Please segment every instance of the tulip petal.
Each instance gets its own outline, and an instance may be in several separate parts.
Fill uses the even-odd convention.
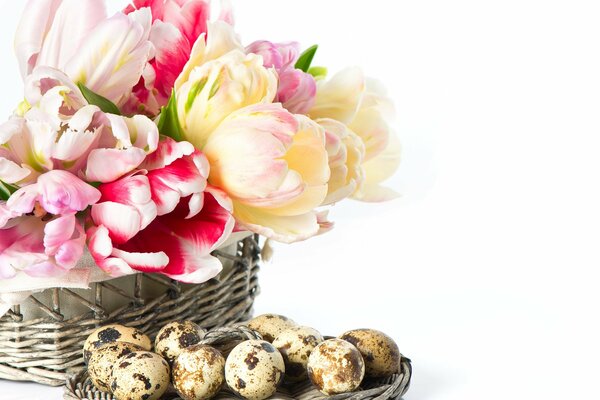
[[[55,219],[47,223],[44,229],[44,246],[46,250],[46,254],[51,255],[55,254],[58,248],[64,243],[70,240],[75,230],[76,220],[75,215],[67,215]]]
[[[90,152],[87,163],[86,176],[87,180],[91,182],[111,182],[116,180],[135,169],[142,163],[146,156],[145,150],[139,148],[131,147],[132,148],[122,150],[118,149],[95,149]]]
[[[16,213],[19,215],[22,215],[33,212],[36,203],[39,192],[38,188],[36,184],[26,186],[20,189],[12,195],[7,201],[7,205],[11,212]]]
[[[84,84],[92,91],[110,100],[118,105],[139,81],[147,61],[151,58],[152,46],[148,39],[151,22],[151,15],[147,9],[142,9],[127,16],[119,13],[108,19],[101,22],[86,38],[86,43],[65,66],[65,71],[75,82]]]
[[[124,261],[122,259],[114,257],[110,257],[113,251],[113,247],[110,238],[108,229],[104,226],[92,227],[87,233],[88,239],[88,248],[97,265],[103,270],[113,277],[118,277],[133,274],[136,272]]]
[[[97,25],[106,18],[106,13],[104,2],[100,2],[95,0],[63,0],[55,14],[51,27],[45,39],[37,61],[37,65],[44,65],[62,70],[72,58],[77,56],[81,51],[81,44],[86,40]]]
[[[108,229],[112,241],[117,244],[121,244],[125,243],[139,233],[142,221],[141,215],[134,207],[127,205],[114,202],[103,202],[92,207],[91,215],[93,220],[96,225],[102,225]]]
[[[228,117],[210,137],[204,151],[211,165],[210,181],[214,185],[222,188],[233,197],[249,199],[279,198],[289,193],[296,195],[303,190],[300,174],[294,172],[290,173],[287,162],[283,158],[294,141],[294,136],[298,129],[298,120],[279,105],[257,105],[242,109]]]
[[[152,190],[152,197],[158,208],[159,215],[164,215],[173,211],[182,197],[188,197],[195,193],[202,193],[206,187],[206,178],[200,174],[196,165],[191,157],[187,157],[178,159],[169,165],[157,170],[149,171],[148,176]]]
[[[235,203],[234,206],[234,213],[237,219],[242,227],[253,232],[282,243],[292,243],[305,240],[311,238],[319,233],[320,227],[316,213],[312,212],[299,215],[289,216],[282,216],[274,215],[267,210],[263,210],[259,208],[255,208]]]
[[[14,184],[19,182],[24,179],[32,173],[29,169],[21,167],[15,163],[5,158],[0,157],[0,181],[10,184]]]
[[[362,72],[359,68],[348,68],[335,75],[331,80],[318,82],[318,86],[315,104],[309,113],[310,117],[314,119],[323,118],[329,118],[337,120],[348,125],[353,120],[361,104],[366,87],[365,78]]]
[[[398,168],[401,161],[401,147],[400,142],[397,136],[392,133],[388,146],[383,153],[363,164],[366,176],[365,182],[361,188],[353,195],[354,199],[366,202],[380,202],[392,200],[399,197],[398,193],[391,189],[381,186],[380,183],[391,177]]]
[[[58,8],[63,0],[29,0],[25,6],[26,13],[21,20],[18,26],[14,41],[15,51],[19,64],[22,77],[25,78],[33,69],[36,63],[38,55],[41,51],[44,40],[50,29]]]
[[[244,49],[232,26],[224,21],[216,21],[208,25],[208,33],[200,36],[193,45],[189,60],[184,67],[182,72],[175,82],[175,90],[178,91],[184,83],[188,81],[192,72],[196,67],[200,66],[209,61],[214,60],[234,50],[244,51]],[[208,36],[208,43],[206,39]]]
[[[181,218],[178,212],[161,217],[156,220],[146,229],[141,232],[134,238],[122,246],[123,250],[129,252],[157,252],[164,251],[169,259],[169,264],[160,272],[172,278],[189,283],[201,283],[213,277],[221,271],[221,264],[209,254],[232,233],[235,221],[229,211],[220,204],[224,199],[220,197],[222,192],[216,190],[214,195],[206,192],[203,210],[192,218],[188,219]]]
[[[38,179],[37,185],[39,195],[38,200],[44,209],[50,213],[57,215],[74,213],[85,210],[88,206],[96,203],[100,198],[100,192],[95,188],[68,172],[59,170],[54,170],[41,175]]]
[[[132,269],[143,272],[149,273],[162,271],[169,263],[169,258],[165,252],[149,253],[132,253],[116,249],[114,249],[112,255],[121,259],[129,265]]]

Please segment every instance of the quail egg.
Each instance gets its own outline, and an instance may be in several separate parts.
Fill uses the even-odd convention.
[[[271,342],[281,333],[286,330],[297,325],[294,321],[284,316],[275,314],[265,314],[257,317],[248,322],[247,326],[251,329],[261,334],[264,340]]]
[[[165,392],[168,388],[170,383],[170,369],[168,363],[160,356],[154,353],[143,351],[128,354],[120,358],[113,367],[111,383],[110,387],[113,394],[118,400],[158,400]]]
[[[340,339],[344,340],[354,345],[360,352],[365,362],[366,376],[378,378],[387,377],[392,375],[398,372],[401,360],[401,354],[397,345],[394,340],[382,332],[370,329],[360,329],[347,332],[340,336]]]
[[[136,351],[143,351],[144,349],[137,345],[124,342],[115,342],[104,345],[92,353],[88,363],[88,374],[92,382],[96,388],[104,392],[110,392],[111,375],[112,373],[113,367],[119,358]]]
[[[152,344],[150,338],[137,329],[123,326],[121,325],[108,325],[100,328],[93,332],[87,339],[84,344],[83,352],[84,360],[87,362],[91,356],[93,351],[108,343],[121,342],[125,342],[135,344],[148,351],[151,350]]]
[[[359,351],[351,343],[338,339],[331,339],[323,342],[316,347],[312,352],[308,361],[308,375],[312,383],[323,393],[327,395],[332,395],[345,393],[354,391],[360,386],[365,374],[365,365],[362,357]]]
[[[214,397],[219,391],[225,379],[224,371],[225,367],[225,359],[221,353],[216,349],[212,347],[204,345],[197,345],[183,349],[173,364],[172,377],[172,381],[175,388],[183,400],[205,400]]]
[[[308,327],[299,326],[288,329],[277,336],[273,342],[273,344],[283,356],[285,364],[286,380],[292,382],[298,382],[306,379],[308,359],[313,349],[324,340],[321,334],[315,329]]]
[[[266,399],[275,393],[278,385],[281,381],[285,373],[285,364],[282,356],[273,345],[265,341],[259,340],[250,340],[241,343],[234,348],[227,358],[225,368],[226,381],[229,387],[235,392],[242,397],[249,400],[261,400]]]
[[[158,333],[155,342],[155,351],[166,359],[171,365],[183,349],[198,344],[206,332],[201,329],[198,325],[190,321],[185,321],[181,322],[177,321],[165,325]]]

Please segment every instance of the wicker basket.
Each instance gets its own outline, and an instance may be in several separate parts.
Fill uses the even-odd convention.
[[[93,284],[89,290],[50,289],[30,297],[24,304],[15,307],[0,319],[0,378],[21,381],[32,381],[51,386],[63,385],[68,376],[83,371],[82,346],[88,335],[97,328],[108,323],[118,323],[137,328],[153,337],[160,327],[173,320],[181,319],[192,320],[207,329],[223,326],[248,319],[251,315],[253,303],[259,289],[257,277],[260,249],[258,236],[242,240],[228,252],[224,249],[214,253],[227,265],[219,277],[200,285],[182,284],[159,275],[140,274]]]
[[[400,372],[396,375],[385,379],[365,381],[359,390],[351,393],[329,396],[324,395],[308,382],[283,387],[271,399],[282,399],[315,400],[320,399],[343,400],[374,400],[399,399],[406,393],[410,385],[412,370],[410,359],[402,358]],[[248,339],[261,339],[260,335],[244,326],[219,328],[209,332],[200,343],[214,346],[218,348],[226,355],[239,342]],[[64,400],[115,400],[112,395],[98,391],[88,378],[86,371],[82,371],[67,380],[64,391]],[[225,388],[214,398],[218,400],[235,400],[240,398]],[[163,396],[164,400],[181,400],[172,390]]]

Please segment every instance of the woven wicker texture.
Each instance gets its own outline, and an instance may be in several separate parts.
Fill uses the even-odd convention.
[[[320,399],[343,400],[374,400],[399,399],[406,393],[409,388],[412,372],[411,364],[409,359],[403,358],[401,364],[401,369],[400,373],[389,378],[364,382],[359,391],[332,396],[325,396],[308,382],[282,388],[270,399],[282,399],[315,400]],[[226,356],[235,345],[244,340],[251,339],[261,339],[260,335],[244,326],[220,328],[209,332],[201,342],[219,348]],[[82,371],[67,380],[64,391],[64,400],[116,400],[112,395],[98,391],[91,383],[86,372]],[[226,388],[214,398],[218,400],[240,399]],[[181,400],[172,390],[163,396],[162,400]]]
[[[141,274],[95,284],[83,294],[67,289],[50,289],[30,297],[27,301],[28,309],[35,308],[34,313],[21,312],[23,305],[15,307],[0,320],[0,379],[32,381],[51,386],[62,386],[69,375],[82,371],[84,367],[82,349],[85,339],[98,327],[112,323],[116,323],[138,328],[153,338],[162,326],[174,320],[192,320],[207,329],[223,326],[248,319],[251,315],[254,299],[259,291],[257,278],[260,249],[257,236],[241,240],[230,254],[219,250],[214,254],[224,261],[229,260],[232,267],[225,269],[219,277],[200,285],[182,284],[159,275]],[[83,311],[73,316],[73,302]],[[44,317],[28,318],[28,314],[44,314]],[[61,308],[67,301],[71,306]]]

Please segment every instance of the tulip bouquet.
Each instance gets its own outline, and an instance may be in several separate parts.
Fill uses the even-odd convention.
[[[317,47],[301,52],[300,44],[263,41],[243,45],[234,29],[231,9],[225,0],[220,6],[220,15],[211,18],[211,0],[135,0],[121,12],[108,16],[103,0],[29,0],[16,34],[15,49],[24,83],[24,98],[9,119],[0,126],[0,279],[9,282],[20,277],[66,279],[83,258],[88,258],[108,276],[117,277],[139,272],[158,273],[183,282],[200,283],[217,276],[223,266],[211,252],[248,231],[273,240],[288,243],[304,240],[333,228],[327,217],[328,207],[347,198],[373,202],[391,199],[396,193],[380,185],[399,165],[399,143],[387,124],[393,109],[379,83],[365,78],[360,70],[352,67],[328,78],[326,68],[311,66]]]

